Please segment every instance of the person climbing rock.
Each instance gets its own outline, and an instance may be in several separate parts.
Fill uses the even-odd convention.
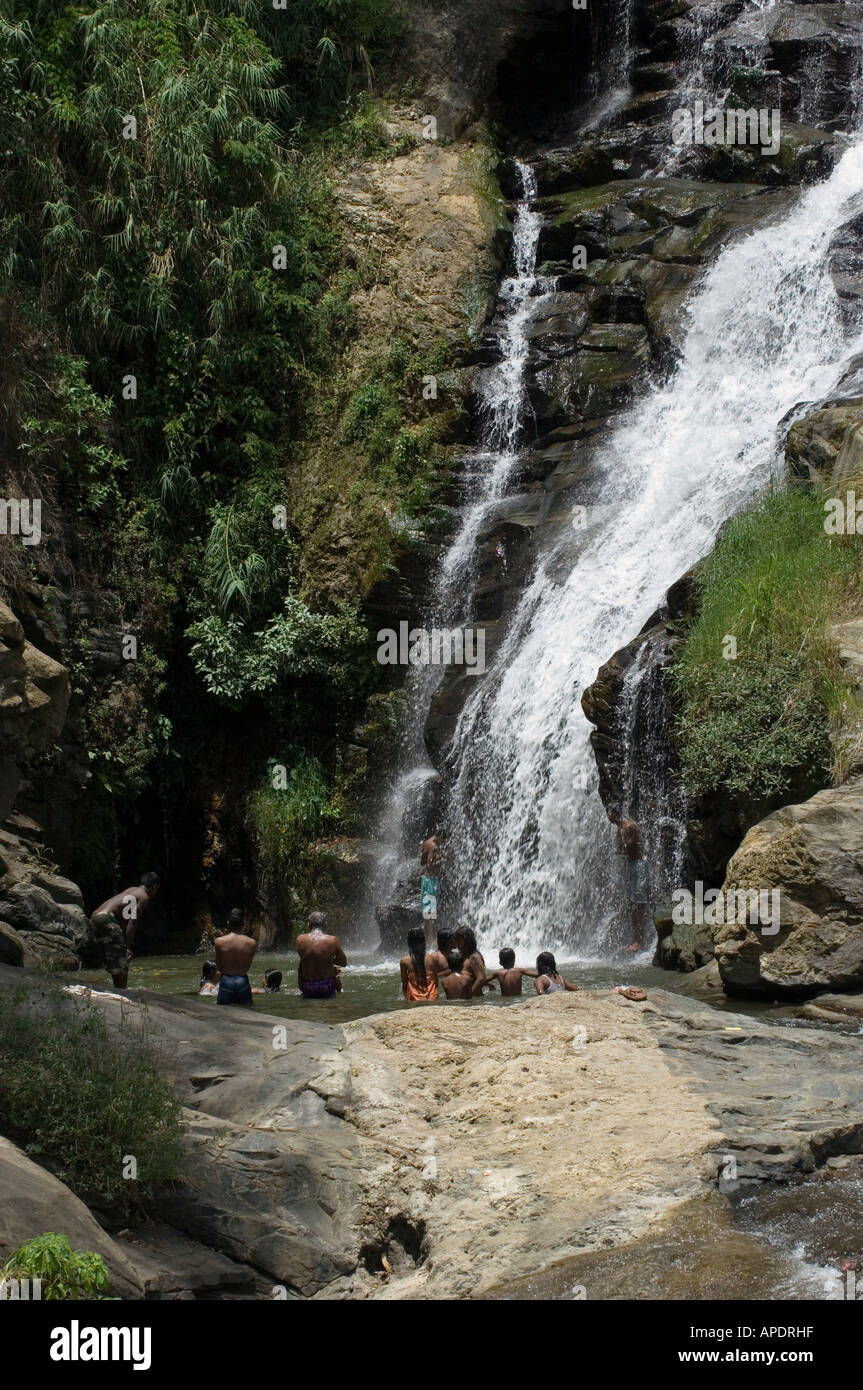
[[[126,889],[114,895],[95,910],[90,919],[91,939],[100,949],[105,966],[116,988],[123,989],[127,986],[129,964],[133,958],[133,946],[139,918],[152,902],[159,889],[159,876],[151,871],[142,875],[140,885]]]
[[[339,967],[347,965],[347,958],[337,937],[326,932],[326,915],[321,912],[312,912],[308,919],[309,931],[297,937],[296,948],[300,958],[298,969],[298,982],[304,999],[330,999],[341,988]]]
[[[423,843],[421,849],[421,909],[425,927],[427,944],[431,946],[433,933],[438,913],[438,901],[440,894],[440,877],[444,859],[444,847],[445,835],[441,833],[427,838]]]
[[[221,973],[216,1004],[254,1007],[248,972],[257,949],[257,941],[245,929],[243,911],[237,908],[232,910],[228,919],[228,930],[216,938],[214,945],[217,964]]]
[[[630,906],[633,941],[623,949],[634,953],[643,949],[649,898],[649,877],[639,827],[635,822],[615,811],[611,814],[610,819],[617,829],[617,854],[626,859],[627,890]]]

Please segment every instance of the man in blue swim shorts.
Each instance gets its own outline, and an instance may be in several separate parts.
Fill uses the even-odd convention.
[[[229,916],[227,933],[216,938],[214,945],[217,964],[221,974],[216,1004],[254,1007],[248,972],[257,949],[257,942],[245,932],[243,914],[240,909],[233,909]]]

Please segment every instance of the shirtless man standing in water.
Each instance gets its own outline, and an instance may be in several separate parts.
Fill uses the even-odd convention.
[[[214,946],[217,964],[221,974],[216,1004],[254,1007],[248,972],[257,949],[257,941],[245,932],[243,914],[240,909],[233,909],[229,915],[227,932],[217,937]]]
[[[617,853],[626,859],[627,884],[634,941],[623,949],[635,953],[643,949],[648,900],[648,874],[639,827],[633,820],[621,816],[616,810],[610,816],[611,822],[617,826]]]
[[[320,912],[312,912],[308,919],[309,931],[297,937],[296,948],[300,958],[298,969],[298,980],[304,999],[331,999],[340,988],[339,969],[348,963],[338,938],[325,932],[326,916]]]

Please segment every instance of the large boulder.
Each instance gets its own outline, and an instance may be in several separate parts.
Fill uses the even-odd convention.
[[[96,1221],[82,1201],[60,1180],[36,1164],[6,1138],[0,1138],[0,1265],[20,1244],[50,1232],[67,1236],[73,1249],[98,1253],[105,1260],[109,1273],[109,1289],[116,1297],[137,1299],[142,1296],[141,1283],[125,1254]]]
[[[828,490],[842,489],[839,494],[844,502],[845,484],[859,478],[863,472],[863,398],[850,398],[846,400],[831,401],[811,412],[791,426],[786,439],[785,459],[792,473]]]
[[[65,722],[70,696],[69,674],[66,668],[26,639],[22,624],[7,604],[0,602],[0,735],[4,748],[11,753],[14,765],[26,765],[33,757],[44,753],[59,736]],[[0,820],[11,811],[11,801],[0,785]],[[3,781],[7,788],[12,784],[12,770]]]
[[[0,958],[9,964],[42,965],[62,969],[77,969],[89,935],[87,918],[80,889],[75,883],[46,866],[38,845],[3,826],[0,830],[0,916],[8,930],[0,944]],[[21,949],[24,959],[13,959]]]
[[[858,777],[839,787],[823,790],[805,802],[779,809],[750,830],[728,865],[724,891],[778,889],[780,894],[779,931],[749,923],[727,923],[714,929],[714,941],[724,987],[729,994],[769,997],[806,997],[825,990],[843,990],[863,984],[863,778]]]

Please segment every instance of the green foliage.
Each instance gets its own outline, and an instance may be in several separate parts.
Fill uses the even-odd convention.
[[[319,759],[292,747],[269,763],[266,783],[251,798],[250,809],[264,869],[271,873],[294,864],[307,842],[338,824],[341,810],[331,799]],[[286,785],[281,785],[282,768]],[[274,785],[274,778],[279,779],[279,786]]]
[[[119,1038],[111,1034],[98,1009],[90,1004],[74,1007],[58,987],[45,979],[36,991],[0,991],[0,1107],[8,1133],[23,1142],[30,1153],[46,1160],[75,1191],[132,1205],[155,1184],[179,1177],[184,1160],[181,1106],[168,1084],[160,1076],[146,1037],[128,1028]],[[124,1155],[133,1155],[137,1161],[136,1183],[123,1178]]]
[[[428,484],[434,470],[439,423],[434,416],[417,423],[410,418],[416,411],[424,377],[444,370],[449,361],[450,351],[447,344],[438,341],[430,350],[416,351],[403,339],[397,338],[371,367],[369,375],[348,403],[341,420],[342,439],[344,443],[361,442],[369,465],[379,482],[403,490],[406,484]]]
[[[861,546],[857,537],[832,537],[825,534],[822,498],[817,493],[796,489],[770,491],[754,509],[731,520],[710,556],[699,568],[700,610],[670,677],[678,699],[676,734],[686,786],[693,798],[724,794],[753,822],[778,804],[804,798],[829,783],[831,766],[830,732],[853,700],[826,629],[844,604],[859,607]],[[737,639],[737,659],[723,657],[728,636]]]
[[[74,517],[79,583],[116,590],[126,613],[144,614],[158,654],[118,691],[100,683],[82,643],[74,665],[96,785],[114,795],[134,796],[168,772],[176,754],[177,692],[163,680],[165,656],[183,670],[182,631],[195,643],[194,664],[212,694],[239,703],[285,680],[320,681],[324,700],[358,684],[349,658],[360,638],[353,614],[312,615],[295,595],[296,536],[273,526],[273,510],[292,494],[287,470],[314,391],[353,328],[356,273],[344,268],[328,171],[334,158],[386,154],[391,147],[378,107],[366,94],[373,61],[402,25],[398,0],[287,0],[283,9],[246,0],[9,0],[0,19],[0,246],[0,354],[4,358],[0,444],[54,503],[44,515]],[[138,397],[123,399],[123,379],[135,376]]]
[[[210,614],[188,628],[193,662],[209,693],[230,704],[238,704],[251,697],[275,693],[285,681],[315,676],[348,694],[356,693],[363,678],[364,657],[369,636],[354,607],[346,606],[334,614],[313,614],[299,598],[290,595],[284,602],[283,609],[260,630],[250,633],[239,618]]]
[[[55,1233],[46,1233],[19,1245],[0,1270],[0,1279],[41,1280],[41,1297],[45,1300],[96,1300],[108,1287],[109,1273],[103,1257],[92,1251],[73,1251],[67,1236]]]

